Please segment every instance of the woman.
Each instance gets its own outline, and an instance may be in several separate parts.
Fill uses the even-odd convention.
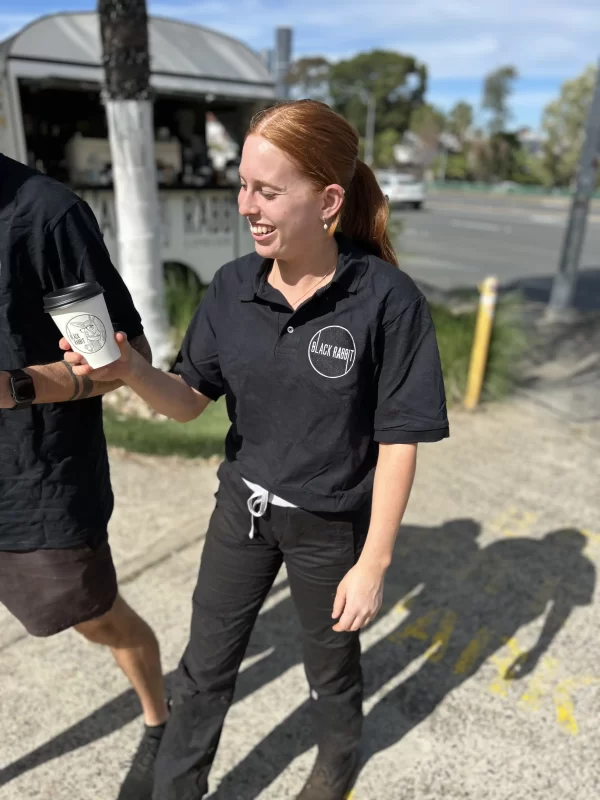
[[[211,518],[194,595],[190,640],[177,673],[171,716],[162,741],[155,772],[154,800],[189,800],[202,797],[236,679],[257,614],[283,561],[304,634],[304,656],[319,751],[314,769],[297,800],[342,800],[354,776],[362,721],[362,690],[359,631],[379,613],[385,575],[414,478],[417,443],[441,440],[448,435],[444,390],[434,329],[423,295],[399,268],[387,234],[388,206],[370,169],[358,159],[358,137],[352,126],[322,103],[305,101],[280,104],[254,117],[244,145],[240,168],[239,210],[251,226],[256,252],[225,265],[216,275],[194,317],[171,375],[149,367],[129,346],[123,334],[117,335],[123,357],[111,366],[93,372],[77,354],[66,354],[77,373],[101,380],[121,379],[157,411],[183,423],[197,417],[224,393],[231,422],[214,513]]]

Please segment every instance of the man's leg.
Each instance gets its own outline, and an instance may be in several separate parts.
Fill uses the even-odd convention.
[[[322,516],[293,512],[290,527],[296,534],[284,550],[291,592],[302,624],[305,668],[309,685],[314,728],[319,751],[316,764],[299,800],[340,800],[344,798],[354,773],[363,720],[362,703],[363,694],[359,632],[336,632],[332,629],[335,622],[331,616],[338,585],[357,560],[367,533],[369,510],[345,518],[326,519]]]
[[[76,625],[74,629],[91,642],[109,647],[118,665],[131,683],[139,698],[143,712],[144,720],[147,726],[159,726],[165,722],[168,715],[165,698],[163,677],[160,658],[159,644],[152,630],[146,622],[118,595],[111,610],[99,618]]]
[[[199,800],[208,791],[208,775],[214,759],[226,715],[232,701],[238,672],[257,616],[282,563],[281,552],[268,533],[270,527],[268,518],[259,520],[254,539],[249,538],[250,517],[246,504],[250,491],[228,479],[225,487],[219,490],[217,504],[210,521],[194,595],[190,639],[176,674],[171,712],[156,762],[154,800]]]

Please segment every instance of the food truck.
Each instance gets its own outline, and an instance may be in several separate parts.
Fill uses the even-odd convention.
[[[149,20],[151,83],[154,94],[155,153],[159,188],[162,261],[190,267],[205,285],[220,265],[254,249],[247,222],[237,215],[236,160],[215,165],[207,141],[207,117],[220,123],[238,153],[251,116],[274,103],[275,95],[274,79],[262,58],[240,41],[204,27],[153,16]],[[99,19],[95,12],[54,14],[36,19],[0,45],[0,151],[67,184],[90,205],[97,217],[114,263],[118,266],[117,227],[106,116],[102,100],[103,73]]]

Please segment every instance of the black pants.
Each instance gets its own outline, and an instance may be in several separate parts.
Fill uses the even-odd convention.
[[[249,539],[250,519],[247,502],[251,492],[236,474],[226,469],[222,474],[217,503],[210,522],[194,594],[190,640],[177,671],[174,684],[172,713],[157,758],[154,800],[199,800],[208,789],[208,776],[234,692],[235,683],[256,618],[283,561],[286,565],[292,597],[303,629],[304,663],[309,686],[316,739],[321,752],[344,753],[357,747],[362,727],[362,679],[358,633],[333,631],[332,608],[337,586],[359,556],[368,530],[370,508],[343,514],[313,514],[300,509],[269,506],[264,517],[257,520],[255,537]]]

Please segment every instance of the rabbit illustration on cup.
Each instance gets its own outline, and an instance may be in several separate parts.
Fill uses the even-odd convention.
[[[101,320],[97,317],[90,314],[76,316],[68,322],[67,329],[69,338],[73,346],[80,351],[84,353],[96,353],[103,347],[106,341],[106,330]]]

